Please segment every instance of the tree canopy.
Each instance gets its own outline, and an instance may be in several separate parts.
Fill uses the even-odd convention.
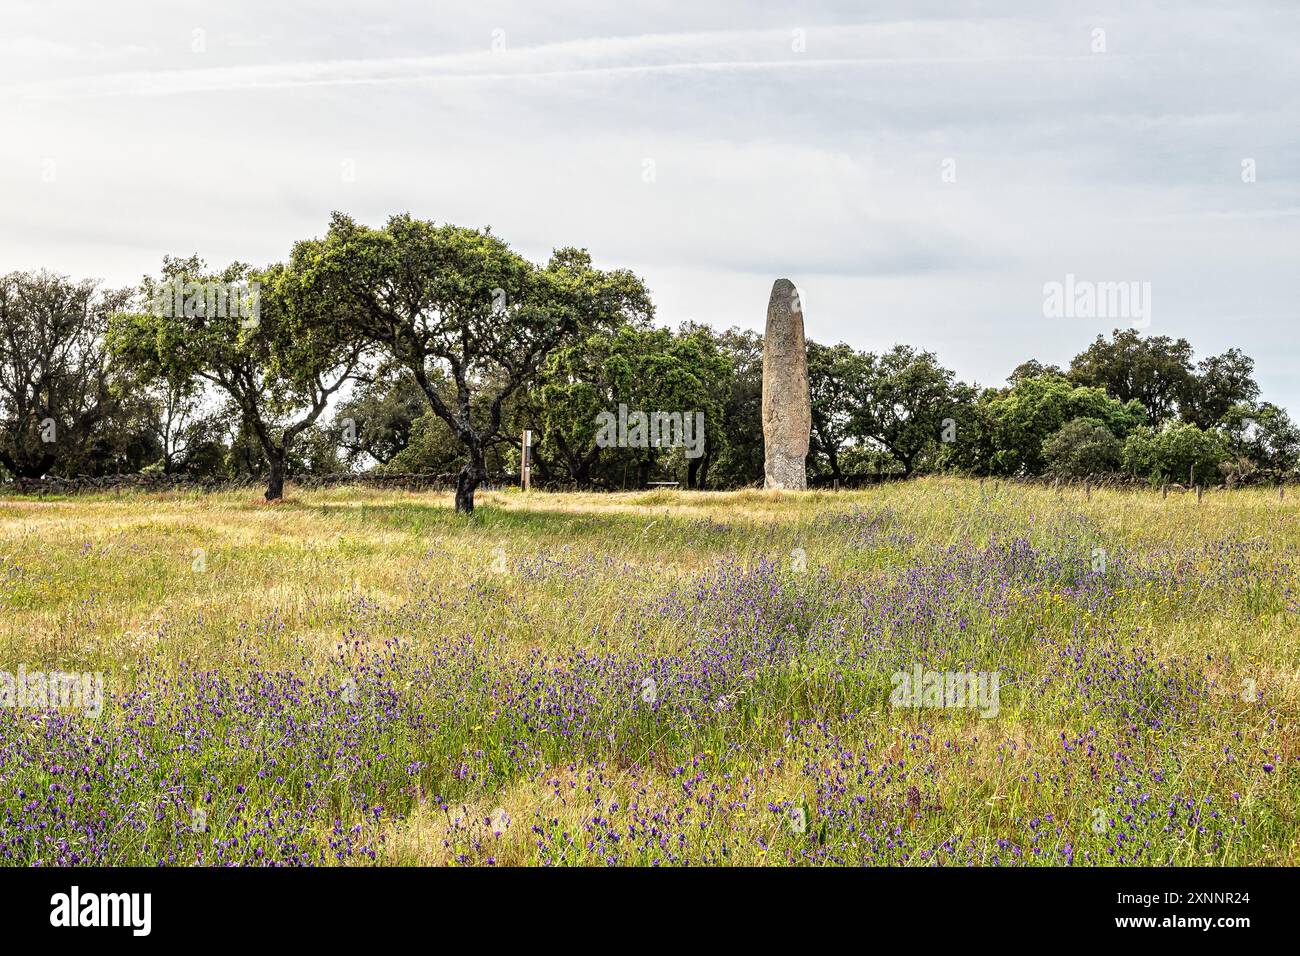
[[[494,444],[515,440],[503,430],[505,403],[534,378],[551,352],[578,334],[653,314],[649,295],[640,280],[627,271],[604,272],[594,268],[588,252],[574,248],[558,249],[544,267],[535,266],[490,232],[416,219],[408,215],[393,216],[383,228],[369,228],[336,213],[324,238],[299,242],[293,249],[286,280],[302,300],[311,301],[318,324],[343,324],[388,354],[411,373],[435,413],[464,447],[466,458],[458,478],[456,509],[472,512],[475,489],[487,478],[486,453]],[[438,388],[436,372],[446,374],[448,389]]]
[[[642,487],[652,480],[677,480],[692,488],[754,487],[763,483],[762,334],[749,328],[714,329],[699,315],[672,328],[656,325],[649,289],[631,270],[598,268],[584,248],[560,247],[543,263],[527,259],[490,231],[398,215],[370,227],[336,212],[323,235],[295,243],[284,262],[210,269],[199,257],[169,258],[136,289],[113,291],[45,271],[0,277],[0,478],[140,472],[265,479],[267,500],[280,499],[288,476],[365,470],[455,473],[457,510],[473,511],[475,490],[490,476],[520,467],[522,430],[532,430],[534,480],[596,488]],[[1282,408],[1261,399],[1253,360],[1237,348],[1198,358],[1187,340],[1128,330],[1100,336],[1063,366],[1033,357],[1015,365],[1002,387],[963,381],[932,352],[902,343],[873,353],[842,343],[807,342],[812,427],[808,464],[811,482],[945,471],[982,475],[1079,477],[1118,469],[1148,480],[1269,480],[1294,475],[1300,455],[1300,429]]]

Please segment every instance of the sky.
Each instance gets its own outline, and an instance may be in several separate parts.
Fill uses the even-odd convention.
[[[994,386],[1026,358],[1064,365],[1097,336],[1122,326],[1190,340],[1199,358],[1237,346],[1253,357],[1264,397],[1300,413],[1300,3],[1242,0],[1229,4],[1110,2],[618,2],[409,2],[65,2],[0,2],[0,272],[43,268],[120,287],[157,272],[163,256],[197,253],[213,265],[283,261],[294,241],[323,234],[333,209],[375,226],[397,212],[468,226],[487,227],[539,263],[560,246],[585,246],[600,267],[633,269],[651,288],[658,322],[762,329],[772,281],[785,276],[798,284],[809,338],[879,351],[900,342],[932,351],[963,380]],[[1131,282],[1145,306],[1118,316],[1047,308],[1048,287]]]

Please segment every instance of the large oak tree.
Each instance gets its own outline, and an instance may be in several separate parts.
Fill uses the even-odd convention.
[[[14,476],[39,479],[61,462],[85,464],[87,458],[106,451],[103,431],[117,404],[112,385],[112,372],[102,341],[111,313],[128,299],[129,292],[102,292],[92,280],[77,281],[49,272],[13,273],[0,277],[0,462]]]
[[[433,411],[447,425],[465,450],[466,460],[458,475],[455,509],[472,513],[476,488],[487,479],[487,451],[497,443],[513,441],[502,429],[506,402],[534,379],[548,354],[577,335],[652,314],[648,291],[630,271],[598,271],[585,249],[558,249],[543,268],[530,263],[488,230],[473,229],[397,215],[381,228],[366,227],[336,212],[324,238],[299,242],[294,248],[287,276],[302,300],[311,302],[324,322],[332,318],[356,328],[411,372]],[[434,371],[444,372],[448,385],[440,388]]]
[[[940,365],[933,353],[899,345],[884,354],[866,353],[861,358],[861,367],[854,379],[855,389],[847,427],[851,435],[860,441],[873,442],[888,452],[902,467],[904,475],[911,476],[921,455],[935,448],[940,440],[945,418],[952,416],[955,403],[954,373]]]
[[[178,385],[196,377],[222,391],[237,411],[243,431],[255,440],[267,463],[267,501],[281,499],[289,454],[296,439],[320,419],[335,394],[363,368],[367,346],[354,327],[321,310],[279,264],[258,273],[241,264],[233,264],[218,275],[208,274],[202,260],[166,258],[161,281],[146,277],[141,290],[146,304],[157,303],[174,286],[244,285],[258,290],[259,307],[253,315],[235,308],[166,309],[147,308],[115,316],[111,334],[112,347],[123,360],[131,362],[144,379]]]
[[[665,446],[653,445],[647,448],[606,449],[599,440],[598,417],[603,413],[617,415],[620,404],[630,411],[679,413],[691,424],[702,414],[703,432],[691,432],[697,454],[686,455],[687,487],[702,488],[707,481],[709,465],[725,446],[723,407],[730,385],[730,362],[718,350],[710,329],[686,325],[676,334],[669,329],[627,324],[615,330],[591,333],[555,351],[546,364],[539,380],[537,417],[542,433],[541,451],[550,456],[579,487],[591,486],[596,466],[621,457],[624,465],[635,465],[638,484],[644,484],[653,469],[669,452]]]

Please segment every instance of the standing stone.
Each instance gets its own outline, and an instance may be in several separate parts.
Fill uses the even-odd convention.
[[[807,486],[806,464],[811,428],[811,409],[802,306],[795,286],[788,279],[778,279],[773,286],[768,306],[764,342],[762,402],[762,419],[765,449],[765,489],[805,490]]]

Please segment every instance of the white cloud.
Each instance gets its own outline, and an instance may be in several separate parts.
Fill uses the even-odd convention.
[[[1237,344],[1255,357],[1266,396],[1300,410],[1292,272],[1300,234],[1298,25],[1288,6],[1258,0],[1230,10],[1146,10],[1103,0],[1098,5],[884,2],[866,20],[857,4],[809,3],[776,11],[735,3],[596,9],[585,3],[430,6],[379,0],[363,9],[341,0],[282,10],[240,0],[160,9],[77,3],[55,18],[44,5],[15,5],[0,50],[1,269],[47,267],[124,284],[157,267],[163,253],[199,252],[211,261],[281,259],[295,239],[320,233],[336,207],[373,223],[399,211],[493,229],[536,259],[562,244],[586,245],[602,264],[632,267],[650,281],[662,320],[760,326],[771,280],[786,274],[808,289],[810,336],[878,349],[903,340],[935,351],[965,378],[995,383],[1024,358],[1063,362],[1105,328],[1043,320],[1041,285],[1068,272],[1096,278],[1153,282],[1153,334],[1186,335],[1202,354]],[[1242,158],[1257,161],[1258,182],[1240,181]],[[1107,53],[1089,51],[1094,28],[1106,29]],[[941,181],[943,162],[951,159],[957,181]],[[193,30],[203,30],[204,52],[193,51]]]

